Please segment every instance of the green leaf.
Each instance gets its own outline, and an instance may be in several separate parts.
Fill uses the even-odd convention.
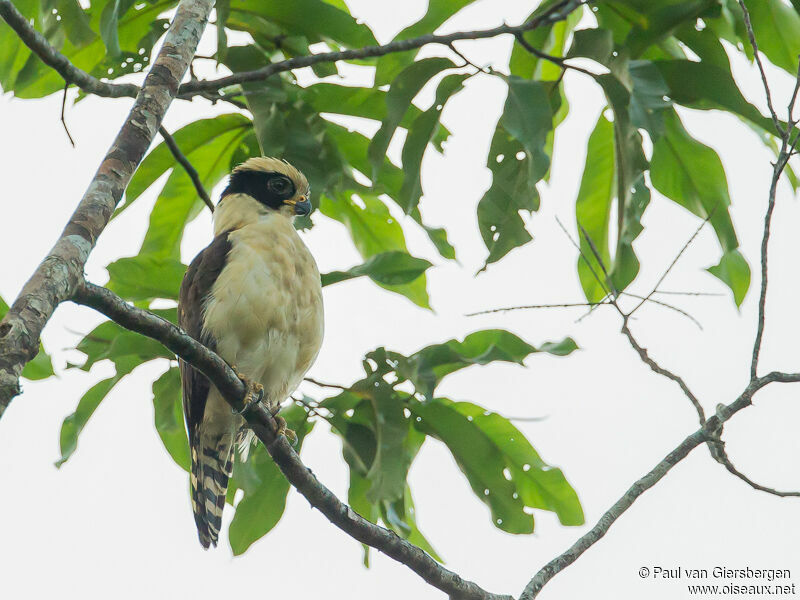
[[[704,109],[719,109],[733,112],[757,125],[770,133],[774,133],[774,127],[770,119],[765,118],[756,108],[745,99],[734,81],[729,69],[723,69],[716,65],[686,60],[665,60],[653,62],[659,70],[669,89],[669,95],[674,102],[691,108]]]
[[[174,132],[173,136],[178,146],[187,158],[194,159],[194,153],[205,146],[212,146],[219,150],[226,146],[225,142],[219,142],[220,139],[227,140],[234,131],[239,132],[250,129],[253,123],[244,116],[237,114],[226,114],[213,118],[197,120]],[[118,213],[130,206],[138,197],[170,169],[175,168],[182,170],[166,145],[162,140],[144,159],[132,178],[127,188],[125,204],[118,209]],[[193,161],[196,167],[200,165]]]
[[[54,464],[59,468],[68,460],[77,448],[78,438],[88,421],[107,395],[122,378],[140,364],[135,356],[125,356],[115,359],[116,374],[95,384],[81,398],[75,411],[64,419],[60,434],[60,449],[63,456]]]
[[[410,408],[416,418],[415,425],[423,431],[438,438],[447,445],[461,470],[465,473],[476,495],[490,507],[494,526],[510,533],[531,533],[534,527],[533,517],[524,511],[524,507],[554,511],[563,525],[583,525],[584,517],[577,495],[560,470],[546,464],[523,434],[505,418],[469,402],[453,402],[446,399],[438,398],[427,402],[410,402]]]
[[[444,562],[430,543],[418,528],[416,520],[416,509],[411,492],[410,487],[406,484],[404,497],[392,503],[384,503],[385,523],[396,533],[424,551],[440,563]]]
[[[393,285],[410,283],[422,275],[432,265],[429,261],[414,257],[402,251],[390,251],[374,255],[362,264],[345,271],[338,271],[322,274],[322,286],[329,285],[357,277],[368,276],[379,284]]]
[[[367,491],[370,487],[370,483],[368,479],[358,473],[355,469],[351,468],[349,472],[350,478],[348,492],[348,505],[358,514],[372,523],[378,523],[379,515],[378,506],[369,501],[366,496]],[[367,569],[370,565],[370,546],[362,543],[363,553],[363,564]]]
[[[563,356],[577,349],[577,344],[569,337],[560,342],[544,344],[538,349],[508,331],[497,329],[490,329],[470,333],[461,342],[455,339],[426,347],[406,358],[392,353],[392,358],[398,360],[397,373],[412,382],[419,393],[431,398],[435,388],[444,376],[472,365],[484,365],[495,361],[510,362],[522,365],[525,358],[533,353],[542,352]]]
[[[603,263],[602,268],[584,236],[580,235],[581,257],[578,258],[577,269],[580,282],[588,302],[599,302],[605,297],[608,284],[602,270],[611,268],[611,257],[609,247],[609,231],[612,203],[616,193],[616,176],[614,146],[614,126],[601,114],[593,131],[589,138],[585,165],[576,203],[576,219],[580,233],[584,231],[592,241]]]
[[[320,82],[301,89],[304,101],[309,103],[318,113],[329,113],[360,117],[383,122],[387,114],[387,92],[376,88],[366,88],[345,86],[327,82]],[[424,113],[412,103],[399,125],[407,128]]]
[[[140,250],[141,255],[180,261],[180,245],[186,225],[204,209],[205,205],[199,197],[191,180],[184,170],[179,167],[173,169],[150,214],[149,226]],[[202,183],[208,191],[229,172],[231,159],[249,131],[244,128],[237,128],[219,136],[211,142],[191,152],[187,157],[195,165]]]
[[[180,372],[177,367],[171,367],[152,384],[155,426],[159,436],[165,448],[175,462],[183,469],[188,472],[190,468],[190,457],[188,441],[183,416]]]
[[[120,15],[125,13],[132,3],[132,0],[111,0],[105,4],[101,13],[100,22],[100,33],[107,50],[107,54],[112,58],[120,55],[121,51],[117,30],[118,28]]]
[[[633,57],[638,57],[649,47],[670,36],[676,28],[686,23],[694,23],[700,17],[708,14],[710,9],[718,5],[718,0],[687,0],[676,2],[669,2],[664,6],[654,3],[643,5],[645,8],[643,18],[637,20],[626,39],[625,46]]]
[[[373,179],[377,178],[384,161],[389,144],[396,130],[410,106],[412,101],[426,83],[439,72],[456,66],[451,60],[439,57],[423,59],[408,66],[400,73],[392,83],[386,98],[386,116],[369,146],[368,154],[372,168]]]
[[[374,196],[362,194],[356,199],[352,194],[347,193],[337,196],[335,200],[323,195],[320,202],[320,209],[323,214],[344,224],[348,229],[357,249],[365,259],[384,252],[396,250],[407,252],[403,230],[391,215],[381,200]],[[419,306],[429,309],[429,301],[427,291],[427,281],[424,274],[409,283],[390,285],[379,283],[382,287],[403,295]]]
[[[562,525],[575,526],[584,524],[584,515],[576,493],[566,480],[560,469],[550,467],[544,462],[524,435],[510,421],[498,414],[487,411],[481,407],[468,402],[459,402],[451,405],[453,409],[466,416],[502,453],[510,471],[511,481],[516,485],[522,500],[526,506],[551,511],[556,513]]]
[[[765,54],[772,63],[795,76],[798,69],[798,55],[800,55],[800,15],[781,0],[744,0],[748,9],[759,50]]]
[[[106,266],[110,276],[110,280],[107,287],[126,300],[133,302],[151,300],[157,298],[177,300],[180,287],[186,268],[180,261],[163,256],[142,254],[137,256],[122,258]]]
[[[228,43],[226,28],[227,22],[230,15],[230,0],[216,0],[215,5],[216,14],[217,50],[217,63],[224,62],[227,53]]]
[[[599,28],[592,28],[574,31],[572,44],[567,54],[567,58],[580,57],[585,57],[590,58],[595,61],[604,66],[610,66],[614,49],[614,44],[612,32],[608,30]]]
[[[694,139],[685,129],[679,117],[674,111],[669,111],[665,119],[665,134],[655,143],[651,163],[651,179],[654,187],[664,195],[703,219],[708,218],[715,230],[724,253],[730,252],[739,246],[728,209],[730,202],[726,176],[721,162],[715,151]]]
[[[419,446],[409,448],[410,420],[404,414],[405,405],[395,392],[392,387],[376,377],[369,381],[374,384],[366,391],[374,412],[374,430],[376,441],[376,451],[374,459],[366,476],[371,484],[366,496],[370,502],[393,501],[401,498],[404,492],[409,467]]]
[[[416,207],[422,194],[421,177],[420,171],[423,157],[428,145],[434,137],[439,126],[441,114],[444,106],[449,99],[463,88],[463,82],[467,78],[467,74],[455,74],[444,77],[439,84],[433,105],[414,121],[408,132],[402,153],[402,162],[404,174],[403,184],[397,201],[404,210],[406,214],[410,214]]]
[[[290,34],[300,34],[312,41],[332,40],[346,47],[357,48],[378,44],[368,26],[359,23],[347,12],[319,0],[295,0],[291,2],[265,2],[258,0],[231,0],[230,6],[231,14],[240,13],[245,20],[250,15],[257,15],[281,27]]]
[[[423,18],[402,30],[392,41],[399,41],[417,37],[433,32],[464,7],[474,2],[476,0],[429,0],[427,11]],[[418,49],[407,52],[389,54],[378,59],[375,77],[375,85],[377,86],[389,84],[405,68],[414,62]]]
[[[229,485],[230,489],[240,488],[244,490],[243,498],[237,503],[235,513],[229,529],[229,540],[234,556],[241,555],[255,542],[268,533],[278,522],[283,514],[290,485],[261,443],[249,450],[250,456],[247,463],[242,463],[237,459],[234,470],[234,477]],[[313,423],[308,422],[305,411],[294,404],[281,412],[281,416],[286,419],[288,427],[296,432],[297,438],[297,452],[301,450],[303,440],[313,427]]]
[[[739,308],[745,297],[749,288],[751,275],[749,266],[746,260],[737,248],[724,253],[718,264],[707,269],[712,274],[724,283],[732,290],[736,306]]]
[[[490,147],[487,163],[492,172],[492,185],[479,202],[477,212],[480,231],[489,253],[485,264],[496,262],[511,250],[532,240],[519,213],[523,210],[530,212],[538,210],[539,198],[535,185],[547,172],[551,160],[545,152],[547,137],[552,128],[553,114],[549,94],[551,87],[542,82],[525,80],[511,75],[508,79],[508,93],[503,114],[500,119]]]
[[[40,341],[38,351],[35,357],[26,364],[22,371],[21,376],[26,379],[31,380],[40,380],[55,375],[50,356],[44,350],[43,346]],[[10,308],[0,296],[0,321],[4,318]]]
[[[88,358],[79,369],[87,371],[97,362],[107,359],[117,364],[126,364],[130,360],[135,360],[138,364],[157,358],[175,359],[174,354],[168,350],[157,341],[150,338],[124,328],[111,321],[107,321],[100,324],[80,341],[75,349],[85,354]],[[176,308],[165,310],[150,310],[154,313],[174,323],[176,322]]]
[[[453,402],[441,398],[424,403],[412,402],[408,405],[416,419],[415,426],[445,443],[462,471],[466,476],[474,492],[491,510],[492,522],[495,526],[509,533],[520,534],[534,532],[534,516],[524,513],[524,504],[515,484],[503,475],[508,464],[501,450],[465,415],[456,410]]]

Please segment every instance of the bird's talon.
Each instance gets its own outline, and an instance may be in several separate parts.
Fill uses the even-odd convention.
[[[286,420],[282,417],[273,415],[275,419],[277,425],[276,436],[282,436],[286,437],[289,442],[294,446],[296,445],[298,439],[296,433],[292,430],[287,427]]]
[[[264,397],[264,389],[262,385],[249,379],[238,371],[235,365],[232,365],[232,369],[239,379],[245,383],[246,387],[246,392],[242,409],[239,411],[234,410],[234,413],[244,415],[255,406],[259,404]]]

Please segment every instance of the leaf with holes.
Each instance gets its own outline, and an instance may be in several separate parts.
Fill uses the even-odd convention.
[[[508,94],[503,112],[492,140],[487,165],[492,172],[492,185],[479,202],[477,212],[480,231],[489,253],[485,266],[500,259],[513,249],[526,243],[532,239],[520,215],[520,211],[532,212],[539,209],[539,197],[535,185],[547,172],[551,160],[545,152],[547,137],[552,128],[553,114],[549,94],[552,87],[538,81],[531,81],[512,76],[507,78]]]

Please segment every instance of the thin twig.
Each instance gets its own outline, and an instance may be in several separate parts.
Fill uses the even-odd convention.
[[[453,43],[450,43],[448,47],[454,53],[464,61],[463,67],[470,66],[482,73],[487,74],[492,74],[491,67],[481,67],[477,65],[470,60],[461,52],[457,49]]]
[[[649,366],[653,371],[677,383],[686,396],[695,408],[698,415],[700,424],[703,425],[706,421],[704,411],[698,399],[691,391],[683,379],[669,370],[662,367],[654,360],[649,355],[647,349],[640,345],[629,328],[628,323],[630,315],[624,315],[621,331],[626,337],[643,362]]]
[[[670,295],[682,296],[709,297],[722,297],[726,295],[721,293],[703,292],[696,292],[674,291],[656,290],[653,294]]]
[[[555,64],[562,69],[562,77],[565,70],[572,70],[594,77],[598,76],[596,74],[584,68],[566,63],[564,58],[551,55],[544,52],[536,48],[524,39],[523,32],[518,32],[514,34],[517,41],[526,51],[539,58]]]
[[[761,59],[759,50],[750,18],[750,14],[743,0],[737,0],[743,13],[745,27],[752,47],[754,51],[754,55],[762,81],[766,96],[768,108],[776,130],[780,133],[781,137],[785,137],[786,131],[781,124],[774,107],[771,93],[765,69]]]
[[[556,215],[555,219],[560,228],[573,245],[578,250],[580,258],[581,258],[595,279],[604,291],[606,296],[613,297],[605,282],[600,278],[593,268],[591,264],[584,254],[579,244],[574,240],[558,217]],[[601,267],[605,272],[605,268],[602,264],[602,261],[600,261]]]
[[[176,160],[184,169],[187,174],[190,178],[198,194],[209,209],[213,213],[215,208],[208,194],[205,189],[198,173],[186,156],[182,152],[171,134],[162,126],[159,127],[159,132],[171,152]]]
[[[67,93],[69,86],[69,82],[65,82],[62,99],[60,119],[64,130],[73,148],[75,147],[75,143],[71,135],[65,120],[65,110],[67,97]]]
[[[494,595],[442,566],[422,550],[388,530],[366,520],[341,501],[313,475],[300,459],[284,436],[276,436],[277,424],[271,414],[262,404],[252,404],[243,413],[249,425],[264,445],[288,481],[317,509],[333,524],[355,539],[376,549],[408,567],[430,584],[453,598],[468,600],[512,600],[507,596]],[[73,301],[95,309],[126,328],[157,340],[205,375],[234,409],[241,410],[247,387],[224,360],[171,323],[154,314],[129,304],[108,289],[82,282],[76,290]]]
[[[761,485],[755,482],[736,468],[731,461],[724,449],[725,442],[717,436],[714,441],[709,443],[714,445],[716,451],[712,453],[715,459],[723,465],[732,474],[756,490],[780,497],[800,497],[800,492],[796,491],[781,491]]]
[[[649,294],[632,310],[628,313],[631,315],[637,311],[645,302],[651,298],[653,294],[657,292],[660,286],[684,253],[696,238],[705,225],[710,219],[716,206],[703,221],[684,245],[661,276]]]
[[[646,297],[628,292],[619,292],[619,295],[627,296],[641,301],[640,305],[641,307],[641,303],[647,302],[658,305],[676,312],[692,321],[702,331],[703,327],[699,320],[686,311],[672,304],[655,299],[650,297]],[[627,316],[632,316],[633,312],[632,310]]]
[[[323,382],[310,377],[305,377],[304,380],[315,385],[319,387],[331,388],[338,389],[346,391],[351,388],[342,385]]]
[[[576,307],[591,307],[608,304],[612,304],[609,302],[580,302],[578,303],[542,304],[515,306],[490,309],[480,311],[466,314],[467,317],[503,312],[507,312],[520,310],[539,309],[565,308]]]
[[[793,118],[794,110],[797,99],[800,92],[800,64],[799,62],[794,89],[787,108],[788,124],[789,129],[793,129],[798,121]]]

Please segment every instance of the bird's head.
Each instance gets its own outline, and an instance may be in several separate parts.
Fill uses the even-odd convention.
[[[270,157],[256,157],[249,159],[235,168],[231,174],[227,188],[222,193],[220,205],[224,204],[227,197],[239,194],[248,196],[260,204],[263,210],[276,211],[288,217],[308,215],[312,209],[309,184],[306,178],[300,171],[284,160]]]

